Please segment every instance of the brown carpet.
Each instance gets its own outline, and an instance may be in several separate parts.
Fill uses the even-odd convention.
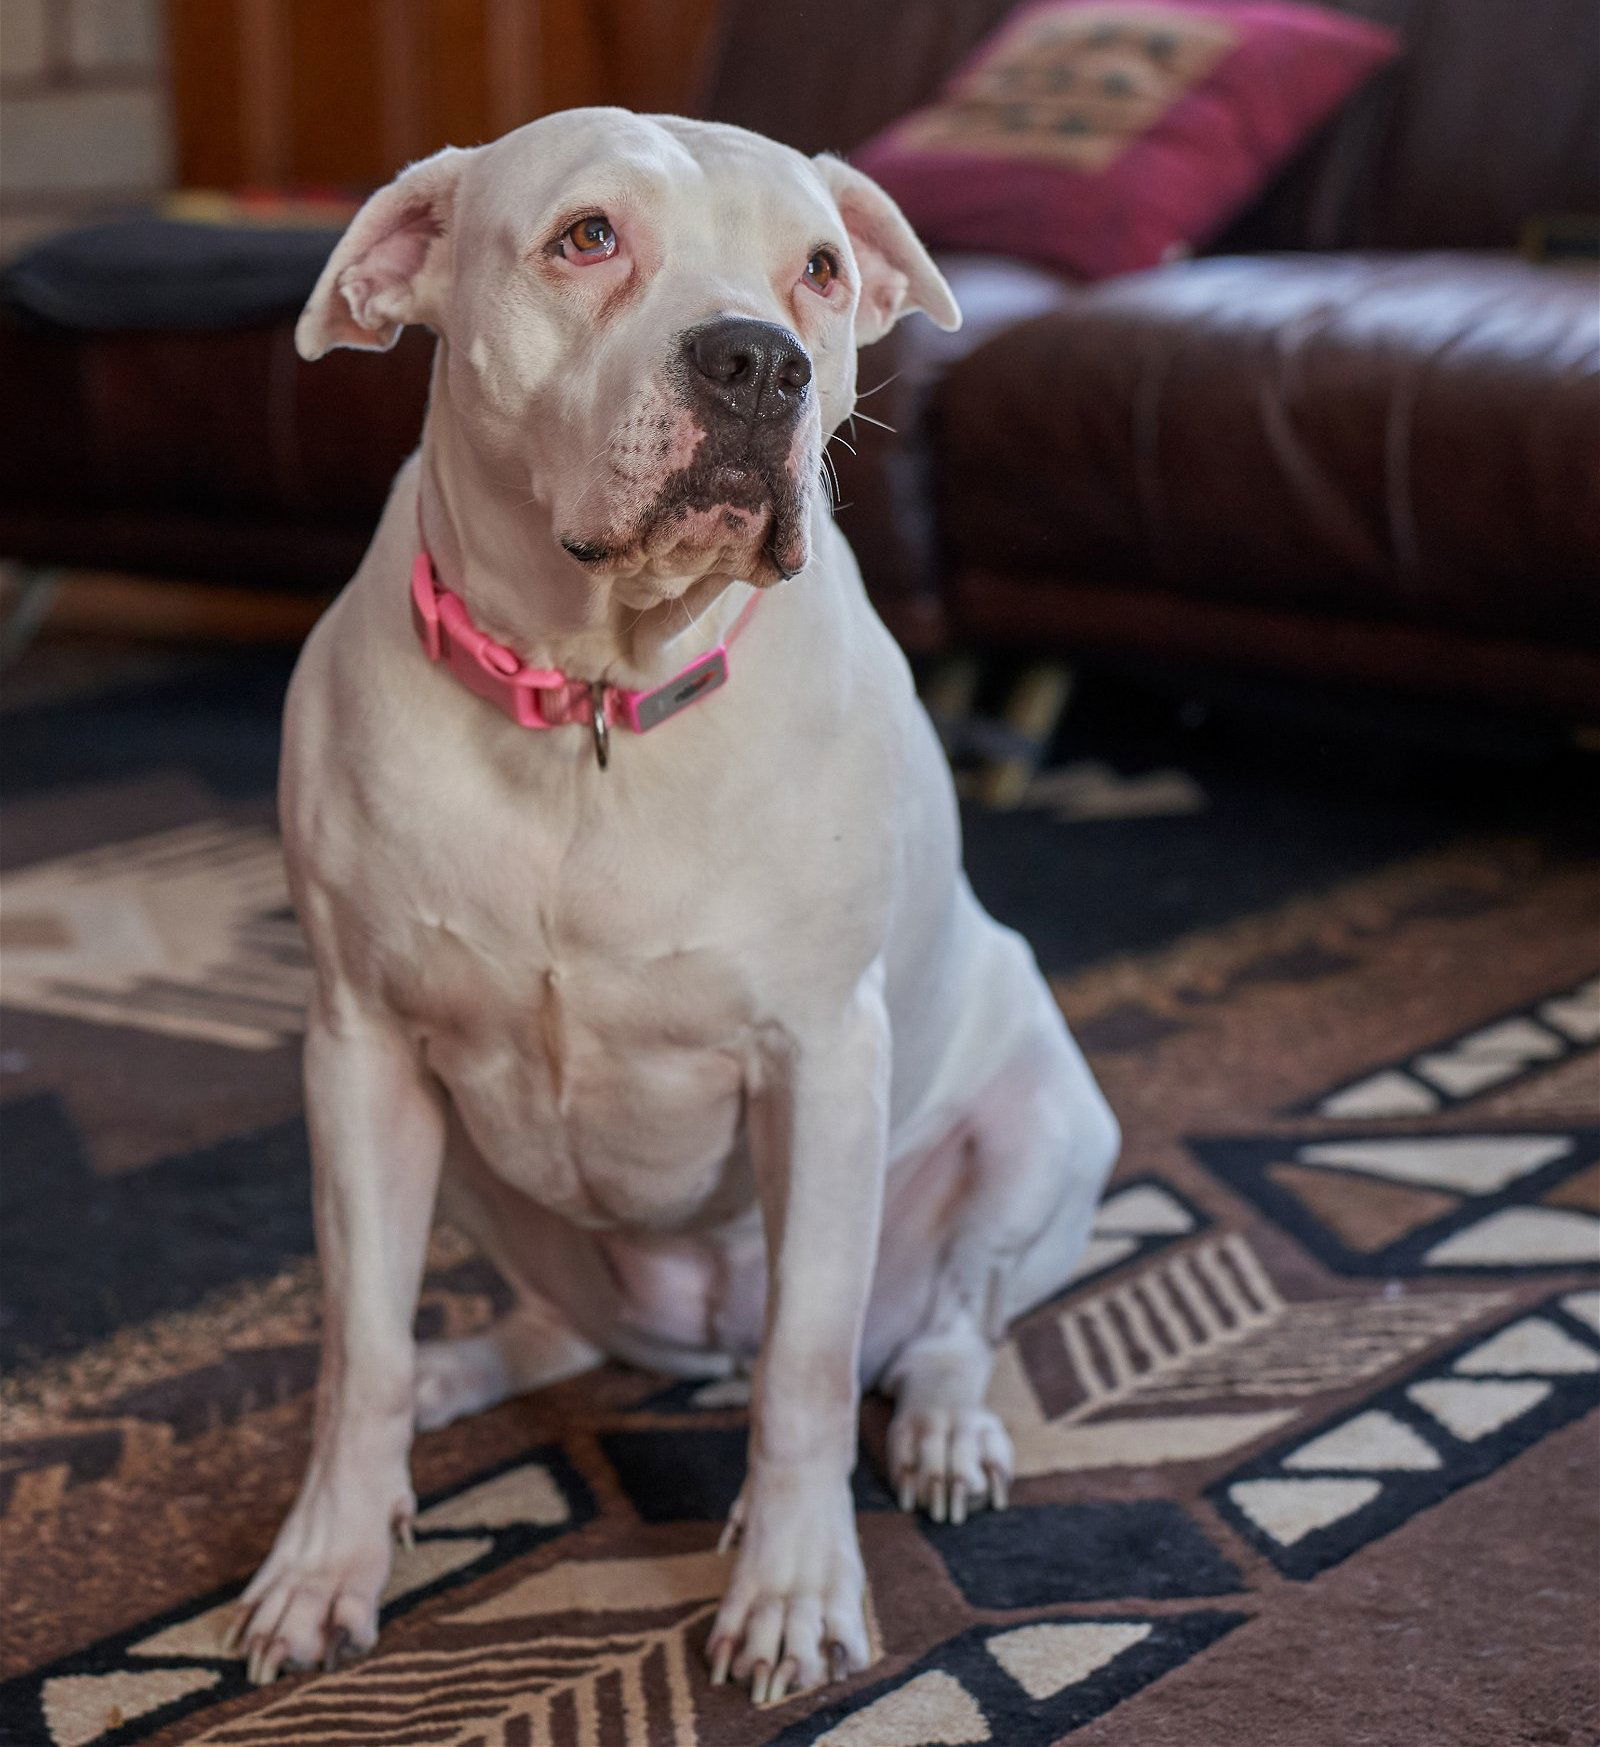
[[[1126,1126],[1126,1152],[1077,1283],[1015,1331],[994,1383],[1020,1455],[1012,1509],[945,1529],[900,1515],[882,1489],[883,1404],[866,1405],[857,1486],[879,1660],[846,1686],[754,1711],[740,1692],[708,1688],[700,1654],[723,1571],[713,1547],[741,1473],[743,1409],[732,1393],[609,1368],[418,1440],[418,1546],[398,1562],[378,1651],[363,1662],[254,1693],[216,1643],[219,1610],[265,1552],[305,1457],[317,1316],[302,1216],[269,1191],[303,1169],[291,1046],[300,967],[256,798],[222,805],[171,778],[119,785],[76,854],[11,847],[7,907],[8,1257],[29,1268],[29,1325],[3,1387],[4,1657],[0,1741],[66,1747],[203,1742],[234,1747],[932,1747],[936,1743],[1104,1747],[1589,1747],[1600,1735],[1600,1415],[1600,919],[1594,868],[1519,838],[1474,839],[1062,980],[1058,990]],[[457,1242],[440,1236],[422,1311],[429,1332],[467,1332],[492,1315],[499,1285]],[[73,937],[133,908],[147,932],[65,974]],[[190,1211],[181,1255],[160,1248],[180,1200]],[[83,1261],[105,1253],[104,1302]]]

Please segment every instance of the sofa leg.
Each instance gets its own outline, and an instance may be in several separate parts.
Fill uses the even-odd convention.
[[[927,673],[919,688],[921,698],[947,750],[953,753],[962,745],[971,716],[979,680],[978,662],[967,656],[956,656],[942,660]]]
[[[1071,700],[1075,678],[1072,668],[1057,663],[1030,667],[1012,687],[1002,715],[1010,743],[1006,754],[989,761],[979,782],[979,795],[985,804],[998,810],[1011,810],[1019,805],[1044,758]]]
[[[58,589],[62,573],[56,568],[16,564],[7,565],[4,588],[0,592],[0,667],[9,665],[28,647],[47,617]]]

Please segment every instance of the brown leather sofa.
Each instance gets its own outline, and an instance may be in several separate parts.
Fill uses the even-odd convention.
[[[913,321],[863,360],[862,382],[887,385],[864,405],[902,434],[859,425],[840,464],[845,524],[887,619],[912,649],[936,649],[952,639],[1033,651],[1125,650],[1487,698],[1591,721],[1600,715],[1600,281],[1592,271],[1533,266],[1515,255],[1530,220],[1600,211],[1600,50],[1589,0],[1339,0],[1402,31],[1407,47],[1203,258],[1083,289],[1004,259],[943,258],[968,320],[956,337]],[[746,0],[728,12],[708,109],[811,149],[852,146],[927,97],[1011,1]],[[776,70],[773,43],[828,43]]]
[[[883,613],[908,647],[924,654],[960,642],[1067,655],[1102,649],[1336,676],[1594,719],[1600,699],[1600,300],[1592,272],[1527,265],[1514,251],[1530,218],[1600,211],[1600,79],[1589,0],[1341,0],[1401,28],[1409,47],[1204,258],[1084,289],[1012,259],[966,256],[942,260],[968,316],[962,333],[945,337],[918,317],[863,359],[864,410],[898,430],[858,421],[840,460],[846,526]],[[294,357],[288,316],[231,331],[88,333],[0,322],[0,370],[12,416],[0,424],[0,556],[317,590],[335,588],[357,561],[392,474],[419,427],[431,342],[412,333],[386,358],[339,353],[310,368]],[[711,61],[703,110],[812,149],[847,149],[924,98],[1012,4],[1003,0],[729,0]]]

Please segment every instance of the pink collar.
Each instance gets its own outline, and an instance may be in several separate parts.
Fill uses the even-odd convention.
[[[412,571],[411,600],[413,624],[428,659],[443,663],[465,687],[493,704],[518,725],[535,730],[568,725],[589,725],[601,769],[608,764],[610,726],[620,726],[642,734],[718,689],[728,678],[727,650],[747,624],[761,596],[752,595],[724,640],[660,686],[643,691],[569,677],[560,670],[531,668],[510,649],[488,637],[473,622],[462,599],[439,584],[430,554],[420,549]]]

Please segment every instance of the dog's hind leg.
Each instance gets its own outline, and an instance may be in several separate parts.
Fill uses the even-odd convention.
[[[481,1335],[422,1343],[416,1357],[415,1416],[418,1430],[436,1429],[468,1415],[488,1409],[506,1399],[571,1377],[602,1363],[603,1353],[574,1330],[551,1305],[526,1295],[511,1311]]]
[[[1013,1470],[1012,1446],[1002,1421],[983,1404],[994,1353],[977,1317],[960,1305],[948,1305],[945,1315],[907,1344],[882,1382],[896,1403],[888,1437],[888,1465],[902,1511],[923,1507],[935,1521],[963,1522],[970,1506],[1004,1507]]]
[[[886,1365],[879,1382],[896,1403],[888,1437],[889,1468],[902,1510],[922,1507],[937,1521],[962,1521],[972,1506],[1004,1507],[1013,1470],[1012,1446],[1002,1423],[984,1402],[996,1348],[1012,1319],[1065,1285],[1085,1243],[1099,1191],[1119,1149],[1118,1127],[1052,1004],[1026,1050],[980,1097],[964,1123],[958,1204],[920,1323]]]

